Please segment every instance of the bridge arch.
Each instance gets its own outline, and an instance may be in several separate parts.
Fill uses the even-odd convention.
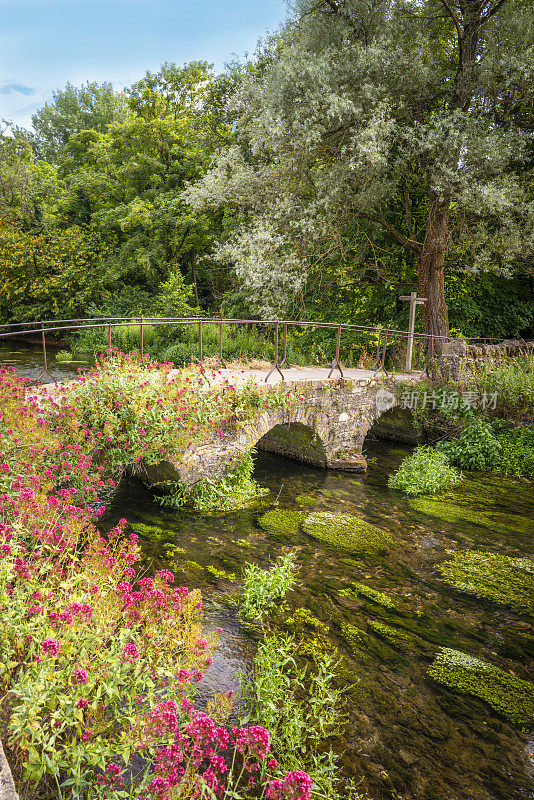
[[[310,425],[294,421],[283,423],[277,423],[266,433],[260,438],[256,445],[257,449],[274,453],[301,462],[323,467],[327,466],[327,454],[325,445],[316,429]]]

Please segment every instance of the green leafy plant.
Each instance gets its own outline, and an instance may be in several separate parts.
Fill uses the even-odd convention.
[[[298,646],[294,639],[281,636],[270,636],[259,645],[251,677],[242,678],[245,709],[248,713],[244,721],[252,720],[269,728],[273,751],[284,769],[306,769],[313,781],[312,800],[338,800],[345,796],[340,790],[337,764],[339,757],[327,746],[328,739],[339,732],[342,720],[341,707],[341,691],[335,687],[335,662],[332,656],[324,653],[316,657],[313,666],[300,667],[298,661]]]
[[[449,465],[445,454],[437,450],[425,446],[416,448],[412,454],[403,460],[398,470],[389,477],[388,484],[391,488],[400,490],[410,495],[430,494],[452,488],[460,484],[463,479],[462,474],[457,470]]]
[[[458,436],[449,439],[438,444],[436,449],[443,454],[449,463],[462,469],[472,471],[493,471],[499,466],[501,459],[501,444],[494,434],[491,424],[480,417],[474,417],[463,429]]]
[[[240,611],[246,619],[251,620],[260,618],[271,610],[275,605],[276,601],[282,599],[290,588],[294,585],[296,572],[294,552],[289,552],[278,559],[271,569],[264,570],[252,563],[245,566],[244,577],[244,583],[240,599]]]

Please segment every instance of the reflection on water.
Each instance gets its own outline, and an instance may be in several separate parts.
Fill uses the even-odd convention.
[[[0,366],[12,366],[16,368],[18,374],[29,379],[32,385],[38,380],[48,383],[55,381],[64,381],[74,379],[78,374],[78,369],[90,366],[90,360],[75,360],[68,362],[58,361],[56,357],[60,351],[58,347],[47,346],[48,374],[43,374],[44,366],[43,350],[41,345],[9,340],[0,340]]]
[[[343,754],[343,766],[375,800],[509,800],[534,797],[534,770],[528,734],[495,714],[482,702],[437,685],[426,673],[438,645],[445,645],[488,660],[524,679],[532,679],[534,644],[531,619],[449,589],[440,579],[435,567],[450,550],[478,548],[515,556],[533,552],[534,494],[530,484],[499,478],[471,477],[447,499],[463,508],[515,516],[509,531],[499,526],[500,533],[473,522],[448,522],[416,512],[405,497],[386,488],[387,476],[404,455],[402,449],[371,447],[372,464],[366,477],[314,469],[266,454],[257,457],[256,478],[272,491],[262,508],[208,516],[159,508],[142,486],[133,481],[122,483],[102,523],[106,528],[125,515],[141,539],[147,561],[155,568],[168,567],[175,572],[178,582],[203,589],[209,627],[222,627],[221,647],[205,678],[204,693],[234,688],[237,670],[251,668],[256,642],[240,624],[234,601],[245,561],[266,565],[289,546],[298,552],[300,585],[287,596],[291,607],[306,607],[328,626],[330,639],[343,657],[343,676],[350,684],[346,697],[348,724],[337,745]],[[294,500],[300,494],[314,496],[316,509],[353,513],[390,532],[397,545],[385,557],[352,557],[347,552],[324,545],[301,532],[273,538],[259,527],[256,520],[265,508],[303,509]],[[340,596],[339,591],[357,580],[394,597],[398,609],[390,611],[366,599]],[[374,619],[409,635],[409,642],[400,645],[384,638],[369,625]],[[346,622],[366,633],[364,645],[351,645],[342,634]],[[236,581],[220,576],[235,574]]]

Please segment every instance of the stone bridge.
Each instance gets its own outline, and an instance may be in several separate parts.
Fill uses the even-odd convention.
[[[200,480],[216,481],[224,475],[225,471],[253,447],[285,456],[314,466],[351,471],[366,471],[366,462],[361,450],[365,437],[378,417],[397,403],[394,396],[385,386],[382,378],[376,378],[364,370],[346,370],[344,379],[326,380],[326,370],[293,369],[285,371],[284,387],[295,392],[302,400],[289,409],[276,408],[266,411],[249,423],[226,434],[224,438],[216,437],[187,451],[180,464],[175,466],[168,462],[145,467],[140,477],[150,485],[168,480],[180,480],[188,486]],[[262,384],[266,392],[280,387],[278,383]],[[259,373],[241,374],[243,380]]]

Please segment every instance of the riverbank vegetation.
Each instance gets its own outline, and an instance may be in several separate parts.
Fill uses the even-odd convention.
[[[145,402],[162,376],[151,363],[115,354],[98,364],[102,380],[99,390],[95,374],[64,390],[61,401],[27,390],[24,382],[10,370],[0,370],[2,473],[0,540],[0,601],[4,610],[0,642],[2,652],[0,730],[22,798],[44,797],[171,798],[179,784],[191,797],[242,796],[309,799],[313,781],[301,770],[282,771],[272,757],[269,732],[261,725],[228,725],[232,697],[216,697],[206,711],[193,707],[196,688],[211,663],[218,633],[203,630],[201,593],[174,585],[174,575],[166,569],[149,575],[139,568],[138,536],[127,533],[124,519],[103,538],[94,523],[102,511],[96,495],[130,459],[177,453],[185,443],[160,426],[145,436],[130,412],[142,406],[144,414],[170,414],[172,405],[183,414],[184,389],[192,379],[190,372],[160,396],[163,411]],[[214,417],[197,419],[199,426],[220,422],[212,404],[204,397],[203,410],[212,409]],[[91,428],[85,420],[85,404],[91,402]],[[123,437],[121,458],[112,437]],[[227,392],[218,411],[229,412]],[[231,390],[234,401],[243,396]]]

